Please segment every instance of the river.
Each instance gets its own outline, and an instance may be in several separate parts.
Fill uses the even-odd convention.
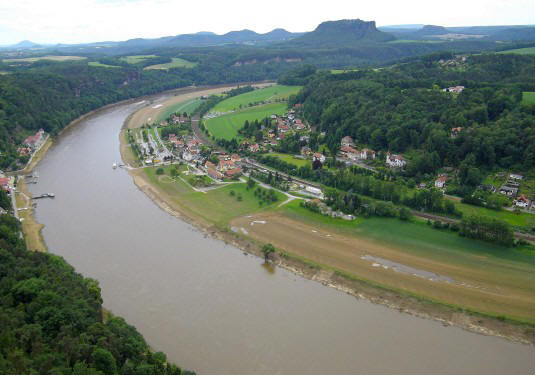
[[[190,225],[162,211],[137,188],[125,169],[112,169],[112,163],[120,160],[118,134],[125,118],[140,105],[125,104],[104,111],[65,131],[38,166],[39,183],[31,186],[32,194],[54,192],[57,198],[38,200],[36,219],[45,225],[43,235],[51,252],[61,255],[81,273],[100,282],[105,307],[137,327],[154,349],[165,352],[170,360],[201,375],[336,374],[532,374],[535,364],[534,347],[511,343],[503,339],[475,334],[453,327],[445,327],[434,321],[418,318],[378,305],[363,301],[281,269],[272,273],[265,271],[259,258],[244,255],[239,249],[207,237]]]

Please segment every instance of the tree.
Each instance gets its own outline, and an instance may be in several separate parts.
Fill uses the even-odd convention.
[[[264,256],[265,261],[268,262],[271,255],[275,253],[275,249],[273,245],[269,243],[267,244],[265,244],[262,248],[262,252]]]
[[[158,169],[157,167],[156,174],[159,175],[163,175],[164,173],[164,169],[160,167]]]
[[[410,220],[412,216],[412,212],[407,208],[406,207],[402,207],[399,211],[399,216],[400,220],[405,221]]]
[[[102,348],[97,348],[93,353],[92,357],[95,368],[99,371],[106,375],[113,375],[117,374],[117,368],[115,359],[111,353],[107,350]]]

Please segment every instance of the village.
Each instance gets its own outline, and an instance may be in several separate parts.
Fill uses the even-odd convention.
[[[263,174],[277,173],[288,181],[292,181],[287,190],[298,192],[310,198],[323,199],[323,191],[319,185],[287,175],[259,163],[255,155],[268,155],[280,153],[279,147],[286,138],[291,137],[298,139],[301,146],[299,154],[287,156],[305,161],[309,160],[313,168],[322,168],[330,157],[326,155],[325,149],[313,151],[309,144],[311,133],[317,130],[302,120],[298,114],[301,104],[297,105],[282,115],[274,114],[262,121],[248,122],[240,132],[242,136],[238,148],[233,152],[226,152],[212,143],[207,142],[191,129],[192,118],[184,114],[173,113],[167,120],[151,126],[147,125],[136,132],[134,138],[142,166],[155,166],[182,163],[188,165],[188,172],[197,176],[207,176],[202,180],[205,185],[215,185],[239,180],[243,175],[250,176],[250,171]],[[359,147],[352,137],[346,135],[341,140],[336,160],[350,166],[354,166],[375,172],[382,167],[390,170],[394,173],[402,173],[410,161],[404,155],[388,152],[376,151],[367,147]],[[480,195],[498,194],[508,199],[509,210],[519,210],[530,212],[535,208],[530,199],[524,194],[519,194],[523,176],[511,172],[500,186],[483,184],[477,188]],[[456,181],[458,171],[451,168],[445,168],[433,180],[419,183],[415,189],[434,188],[448,195],[448,185]],[[462,127],[451,128],[451,137],[456,138],[462,133]],[[462,87],[447,88],[449,92],[462,92]],[[319,133],[319,138],[324,137],[326,133]]]

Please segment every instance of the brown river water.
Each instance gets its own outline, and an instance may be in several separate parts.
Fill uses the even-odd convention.
[[[344,374],[533,374],[535,370],[535,351],[533,347],[512,343],[500,338],[475,334],[453,327],[445,327],[434,321],[418,318],[378,305],[363,301],[281,269],[271,273],[264,268],[259,258],[245,255],[237,248],[209,238],[190,225],[162,211],[137,188],[125,169],[112,169],[112,164],[120,159],[118,134],[125,118],[140,105],[126,104],[102,112],[65,132],[38,166],[39,183],[31,186],[32,193],[55,193],[56,198],[39,200],[36,212],[37,220],[45,225],[44,237],[51,252],[61,255],[81,273],[99,280],[106,308],[123,317],[140,331],[155,350],[166,352],[170,360],[201,375]]]

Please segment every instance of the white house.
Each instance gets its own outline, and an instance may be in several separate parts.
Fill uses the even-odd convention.
[[[313,156],[313,160],[318,160],[322,163],[324,163],[326,159],[324,155],[320,153],[314,153]]]
[[[400,168],[401,168],[405,167],[407,163],[405,159],[404,159],[402,155],[393,154],[387,153],[386,158],[386,164],[391,167]]]
[[[351,160],[357,160],[359,157],[359,152],[355,149],[349,146],[342,146],[340,149],[341,153]]]
[[[435,187],[441,189],[445,187],[447,179],[447,176],[439,176],[435,181]]]
[[[529,199],[527,199],[524,195],[520,195],[520,197],[516,200],[515,205],[518,207],[523,208],[527,208],[529,204]]]
[[[364,148],[366,149],[364,149],[360,151],[360,158],[364,160],[371,159],[375,159],[376,155],[375,151],[370,149]]]

